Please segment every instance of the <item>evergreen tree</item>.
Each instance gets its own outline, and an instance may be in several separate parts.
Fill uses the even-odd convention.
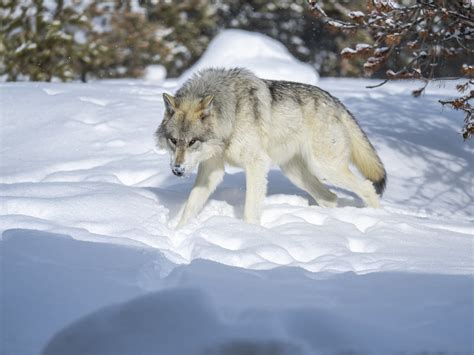
[[[76,75],[74,65],[81,53],[90,52],[91,48],[87,42],[81,42],[78,35],[81,30],[86,31],[90,26],[89,19],[81,14],[72,6],[66,6],[62,0],[54,1],[54,8],[48,8],[43,0],[13,1],[8,0],[2,5],[0,31],[1,36],[0,55],[0,74],[6,75],[8,80],[15,81],[21,78],[25,78],[35,81],[51,81],[54,77],[63,80],[73,79]]]
[[[79,67],[83,77],[88,74],[94,77],[105,78],[128,77],[138,77],[142,75],[144,70],[148,65],[159,63],[162,57],[168,50],[161,39],[157,34],[159,27],[147,20],[144,13],[135,10],[130,0],[126,1],[115,1],[115,3],[95,1],[88,6],[85,11],[90,17],[96,20],[97,26],[87,33],[86,39],[93,47],[95,51],[91,53],[85,53]]]
[[[314,10],[310,11],[306,0],[250,0],[245,2],[233,0],[184,0],[177,2],[166,0],[111,0],[107,1],[91,0],[4,0],[0,5],[0,75],[9,80],[50,80],[54,78],[64,80],[93,78],[140,77],[149,64],[161,64],[165,66],[170,76],[178,76],[200,57],[213,37],[225,28],[237,28],[263,33],[282,42],[296,58],[314,65],[322,76],[357,76],[361,74],[367,57],[383,58],[369,55],[369,49],[375,30],[360,25],[356,30],[341,31],[337,25],[329,26],[325,18],[349,18],[353,23],[361,20],[360,13],[364,18],[367,0],[324,0],[325,17]],[[397,68],[407,57],[393,56],[383,63]],[[375,76],[385,75],[382,66],[366,65],[364,69],[373,71]],[[364,44],[355,49],[347,49],[341,57],[339,53],[354,42]],[[463,60],[458,54],[446,48],[455,62]],[[437,66],[447,74],[452,73],[451,66]],[[379,0],[377,4],[392,3],[387,0]],[[400,0],[404,4],[412,0]],[[416,42],[412,46],[416,51]]]
[[[160,63],[166,67],[168,72],[171,76],[176,76],[180,75],[182,71],[190,66],[199,58],[206,48],[210,41],[218,33],[218,21],[216,4],[207,0],[183,0],[178,2],[145,0],[140,2],[141,6],[145,9],[148,21],[158,26],[157,34],[164,45],[160,59]]]

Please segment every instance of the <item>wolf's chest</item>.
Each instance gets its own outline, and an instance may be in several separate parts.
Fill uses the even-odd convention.
[[[242,168],[246,166],[254,160],[258,156],[263,153],[256,140],[252,141],[247,139],[249,137],[242,137],[242,139],[232,139],[224,151],[223,157],[226,163],[232,166],[240,167]]]
[[[237,167],[242,167],[245,165],[244,162],[246,160],[242,159],[243,155],[241,151],[231,147],[230,147],[224,151],[224,161],[229,165]]]

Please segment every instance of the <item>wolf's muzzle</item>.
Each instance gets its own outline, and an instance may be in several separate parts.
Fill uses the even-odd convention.
[[[185,168],[178,164],[176,165],[174,165],[172,169],[173,174],[177,176],[183,176],[185,171]]]

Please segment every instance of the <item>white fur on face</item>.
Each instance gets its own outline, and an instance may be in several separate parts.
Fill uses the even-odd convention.
[[[184,155],[184,159],[180,165],[184,170],[184,176],[186,177],[190,176],[192,172],[196,169],[197,165],[203,160],[203,153],[201,149],[202,143],[194,143],[200,145],[196,147],[189,147],[185,149]],[[168,150],[170,155],[170,170],[176,165],[176,152],[178,151],[168,146]]]
[[[183,168],[184,168],[184,177],[188,177],[192,172],[195,168],[196,166],[199,162],[196,158],[196,152],[191,152],[187,150],[184,157],[184,161],[179,165]],[[176,164],[176,155],[175,151],[171,150],[170,151],[170,169],[174,169],[173,168]]]
[[[190,147],[186,148],[183,161],[180,165],[185,169],[184,176],[189,176],[196,168],[200,163],[216,155],[220,151],[220,147],[214,145],[208,142],[198,142],[199,145],[195,147]],[[168,150],[170,154],[170,167],[172,170],[176,163],[176,151],[168,146]]]

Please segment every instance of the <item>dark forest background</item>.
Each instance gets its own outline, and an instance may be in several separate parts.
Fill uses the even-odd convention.
[[[236,28],[263,33],[282,42],[295,57],[314,66],[322,76],[363,76],[363,59],[349,60],[340,55],[342,49],[361,43],[371,43],[371,36],[365,31],[349,33],[332,29],[310,10],[306,0],[254,0],[248,1],[218,0],[184,0],[180,1],[144,0],[87,1],[75,0],[8,0],[1,3],[0,57],[0,77],[4,80],[14,81],[19,80],[48,81],[55,79],[66,80],[87,80],[91,78],[141,77],[146,67],[153,64],[164,65],[170,78],[178,76],[198,59],[214,36],[223,29]],[[325,1],[325,12],[332,17],[340,17],[351,11],[366,10],[367,0]],[[459,64],[464,58],[452,58],[440,67],[445,76],[458,75]],[[392,65],[396,67],[409,58],[400,57],[391,61],[374,77],[380,77]]]

